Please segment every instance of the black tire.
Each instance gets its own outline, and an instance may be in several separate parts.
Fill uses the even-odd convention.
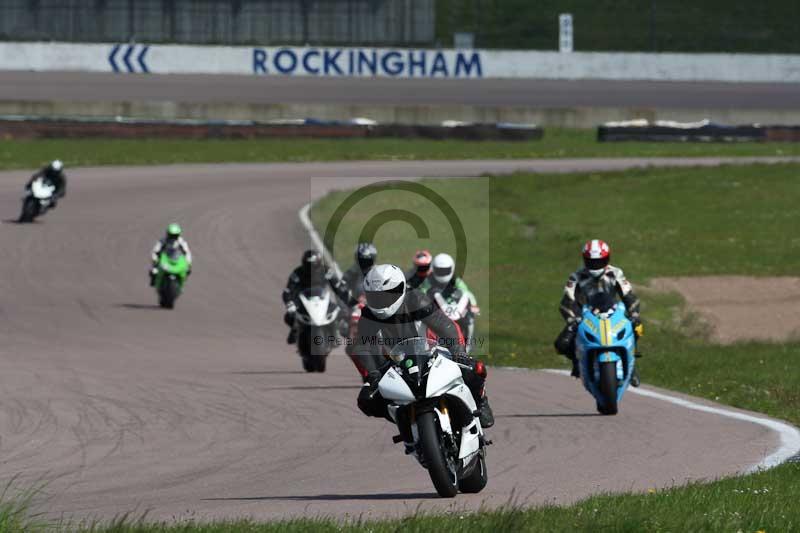
[[[298,337],[298,348],[300,353],[305,356],[322,357],[327,356],[331,350],[331,346],[324,340],[326,334],[324,330],[314,327],[310,327],[306,325],[301,325]]]
[[[605,362],[600,364],[600,378],[599,387],[600,393],[603,399],[604,403],[600,412],[605,415],[616,415],[618,411],[617,400],[617,389],[616,362]]]
[[[311,372],[315,372],[315,366],[313,363],[313,358],[308,356],[301,356],[302,364],[305,371],[311,373]]]
[[[38,201],[32,197],[28,197],[23,203],[22,210],[18,221],[21,223],[29,223],[33,222],[34,218],[38,213]]]
[[[427,464],[429,475],[439,496],[445,498],[455,497],[458,491],[458,481],[448,468],[441,442],[438,425],[433,412],[424,412],[417,417],[417,422],[420,443],[423,455]]]
[[[458,481],[458,486],[461,492],[466,493],[479,493],[484,489],[488,481],[488,475],[485,458],[485,450],[482,448],[478,455],[477,462],[470,474]]]
[[[169,278],[164,281],[159,293],[159,304],[162,308],[169,309],[173,309],[177,295],[177,281],[171,278]]]
[[[317,372],[324,373],[326,369],[327,356],[313,356],[315,371]]]

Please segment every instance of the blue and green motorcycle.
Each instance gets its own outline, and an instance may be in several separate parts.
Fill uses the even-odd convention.
[[[630,383],[634,370],[636,346],[636,333],[631,322],[627,317],[624,303],[615,301],[613,297],[606,293],[600,293],[583,306],[582,319],[578,327],[576,342],[576,354],[579,359],[583,385],[595,398],[598,412],[605,415],[617,415],[619,404]]]

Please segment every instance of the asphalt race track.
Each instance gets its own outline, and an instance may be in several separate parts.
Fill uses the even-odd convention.
[[[436,498],[427,473],[390,441],[395,432],[387,422],[363,417],[354,406],[359,380],[348,359],[334,354],[325,375],[305,375],[292,348],[286,346],[280,295],[288,273],[309,243],[296,211],[310,200],[310,176],[330,176],[330,187],[346,185],[348,176],[476,175],[488,170],[612,168],[653,163],[641,160],[543,161],[238,165],[71,169],[68,197],[35,225],[15,225],[25,172],[0,172],[1,243],[5,259],[0,264],[0,452],[3,482],[18,474],[17,483],[47,482],[39,507],[54,516],[107,518],[125,512],[150,510],[150,518],[274,518],[298,515],[371,516],[401,515],[421,509],[470,508],[516,503],[570,502],[602,490],[642,490],[728,474],[749,468],[777,448],[778,437],[759,425],[689,410],[656,399],[629,395],[616,418],[595,416],[593,402],[576,382],[564,376],[520,370],[491,370],[488,386],[497,417],[488,458],[490,481],[484,493],[445,501]],[[180,220],[196,257],[195,271],[175,311],[160,311],[146,277],[149,249],[168,221]]]
[[[194,75],[144,75],[92,73],[45,73],[2,71],[0,75],[0,100],[101,102],[110,101],[170,101],[186,103],[231,102],[246,104],[289,104],[294,103],[383,105],[444,105],[519,106],[544,108],[595,107],[710,109],[800,109],[800,94],[795,83],[666,82],[640,81],[487,79],[470,81],[421,79],[275,77]]]

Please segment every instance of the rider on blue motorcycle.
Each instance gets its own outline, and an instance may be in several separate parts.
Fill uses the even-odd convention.
[[[556,351],[571,360],[573,366],[572,376],[579,377],[580,373],[578,361],[575,352],[575,342],[578,324],[581,319],[581,310],[591,297],[600,292],[608,293],[621,300],[625,305],[627,310],[626,314],[631,321],[638,338],[642,333],[643,329],[640,317],[640,301],[633,291],[633,287],[620,268],[610,265],[610,246],[602,240],[595,239],[585,243],[582,252],[584,267],[569,275],[559,309],[567,324],[554,342]],[[638,373],[635,369],[631,381],[632,386],[640,386]]]

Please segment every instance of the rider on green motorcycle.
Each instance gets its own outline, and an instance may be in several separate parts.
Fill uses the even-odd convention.
[[[564,289],[564,295],[561,301],[560,310],[566,324],[554,343],[557,352],[571,360],[573,365],[572,376],[580,377],[579,365],[575,353],[575,345],[577,326],[580,321],[582,306],[586,304],[591,297],[602,292],[609,293],[623,302],[638,338],[644,332],[640,317],[640,300],[633,292],[633,288],[620,268],[610,265],[610,246],[603,241],[595,239],[585,243],[582,252],[584,267],[570,275]],[[633,386],[639,386],[638,372],[630,379]]]
[[[158,270],[158,266],[160,255],[165,248],[176,246],[181,250],[185,257],[189,267],[187,273],[187,277],[191,274],[192,268],[192,255],[187,242],[182,236],[182,230],[179,224],[175,223],[170,223],[167,228],[165,237],[157,241],[152,251],[151,257],[152,263],[149,271],[150,281],[150,286],[154,286]]]

